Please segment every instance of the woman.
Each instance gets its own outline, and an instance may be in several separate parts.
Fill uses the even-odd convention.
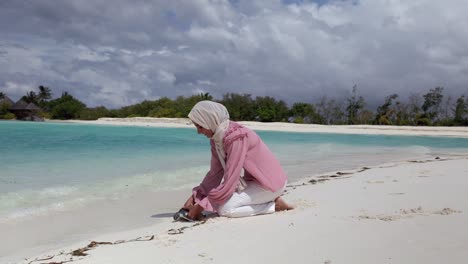
[[[283,192],[287,181],[287,177],[276,158],[255,132],[235,122],[229,120],[229,113],[224,105],[211,101],[201,101],[194,106],[188,116],[197,128],[198,134],[202,134],[210,139],[211,149],[211,168],[199,186],[194,188],[192,194],[183,206],[188,211],[188,217],[192,219],[201,219],[203,210],[218,212],[220,216],[235,217],[240,217],[263,214],[292,209],[280,196]],[[243,169],[244,175],[240,177]]]

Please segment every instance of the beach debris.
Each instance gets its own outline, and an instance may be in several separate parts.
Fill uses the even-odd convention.
[[[40,264],[61,264],[74,261],[71,257],[69,260],[67,260],[56,262],[57,261],[49,262],[43,262]],[[39,259],[37,258],[27,263],[30,264],[34,262],[38,262],[41,261],[50,260],[54,258],[56,256],[47,256],[49,257]]]
[[[426,163],[438,161],[442,161],[451,160],[446,158],[444,159],[441,158],[437,156],[433,159],[421,160],[410,160],[407,162],[414,163]]]
[[[327,179],[331,179],[338,178],[342,179],[347,178],[352,176],[344,177],[343,176],[347,175],[351,175],[355,173],[349,172],[337,172],[336,174],[328,175],[319,176],[318,178]]]
[[[448,215],[456,213],[461,213],[461,211],[452,209],[450,208],[444,208],[440,210],[431,211],[427,211],[425,210],[420,206],[416,208],[406,209],[400,209],[396,214],[388,215],[381,214],[377,215],[368,215],[366,214],[356,217],[360,220],[377,219],[383,221],[393,221],[405,218],[411,218],[415,216],[422,216],[437,215],[435,214],[442,215]]]
[[[182,227],[184,228],[170,229],[168,230],[168,234],[171,235],[183,234],[184,233],[183,230],[189,227]]]
[[[324,182],[330,180],[326,178],[322,178],[320,179],[312,179],[308,181],[310,184],[315,184]]]
[[[366,167],[362,167],[361,170],[356,171],[359,172],[363,172],[363,171],[371,169],[372,168]]]
[[[118,244],[130,242],[145,241],[149,241],[153,240],[155,236],[153,235],[149,236],[143,237],[138,237],[133,239],[127,240],[118,240],[112,243],[114,244]]]
[[[340,176],[345,175],[349,175],[354,173],[351,172],[336,172],[336,174]]]
[[[207,221],[207,219],[200,221],[193,224],[193,225],[181,227],[182,228],[172,228],[168,230],[168,234],[170,235],[174,235],[183,234],[185,229],[192,228],[199,225],[205,224]]]
[[[400,209],[400,213],[403,214],[419,214],[424,213],[424,212],[421,206],[418,207],[413,209]]]
[[[81,248],[75,250],[71,252],[71,255],[74,256],[87,256],[87,254],[85,252],[90,250],[98,246],[99,245],[111,245],[114,243],[110,242],[102,242],[92,241],[88,246]]]
[[[208,260],[211,261],[213,261],[213,258],[208,256],[208,254],[206,253],[199,253],[198,256]]]
[[[42,263],[45,264],[61,264],[74,261],[75,260],[68,260],[66,261],[54,262]]]
[[[87,251],[94,249],[100,245],[114,245],[131,242],[140,241],[150,241],[154,239],[154,235],[143,237],[138,237],[133,239],[125,240],[118,240],[114,242],[104,242],[92,241],[85,247],[74,250],[68,253],[62,252],[59,254],[45,257],[41,259],[37,258],[27,263],[30,264],[36,262],[48,260],[52,260],[53,258],[65,255],[71,255],[70,259],[66,260],[47,262],[43,262],[40,264],[61,264],[75,261],[74,257],[83,257],[88,255]]]
[[[461,211],[460,210],[456,210],[449,208],[443,208],[443,209],[438,211],[434,211],[433,214],[448,215],[455,213],[461,213]]]
[[[314,185],[320,183],[336,178],[344,179],[350,177],[342,177],[342,176],[355,174],[354,173],[356,172],[343,172],[339,171],[335,173],[337,174],[329,174],[318,176],[307,181],[308,182],[304,182],[297,184],[290,184],[285,187],[292,188],[292,190],[296,189],[297,187],[304,186],[310,184]],[[364,167],[360,170],[356,171],[357,172],[361,172],[370,169],[372,169],[368,167]]]
[[[56,256],[48,256],[44,258],[37,258],[27,263],[30,264],[34,262],[49,260],[55,257]]]
[[[204,224],[207,222],[207,219],[200,221],[192,225],[192,227]]]

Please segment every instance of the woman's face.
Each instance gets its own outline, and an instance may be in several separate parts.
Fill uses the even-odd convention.
[[[197,128],[197,132],[198,134],[202,134],[206,136],[207,138],[211,138],[212,137],[214,133],[211,130],[204,128],[196,123],[194,122],[193,122],[196,128]]]

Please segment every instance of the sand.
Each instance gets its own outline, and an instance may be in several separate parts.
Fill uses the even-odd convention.
[[[309,176],[305,174],[303,179],[288,185],[284,199],[296,206],[294,210],[267,215],[236,219],[214,217],[198,223],[173,222],[171,213],[158,215],[158,222],[149,226],[90,237],[83,241],[71,242],[63,241],[61,247],[32,256],[17,256],[19,260],[11,263],[245,263],[373,263],[464,263],[468,257],[468,196],[466,192],[468,185],[468,154],[455,156],[427,158],[360,168],[349,171],[333,171],[325,174]],[[243,122],[253,129],[308,132],[440,136],[456,137],[468,137],[468,128],[415,127],[331,126],[303,125],[276,123],[267,124]],[[136,119],[90,121],[95,124],[179,127],[193,127],[186,119]]]
[[[267,215],[235,219],[219,217],[196,223],[173,222],[169,215],[162,223],[147,228],[127,231],[98,237],[26,260],[21,263],[62,263],[67,260],[76,263],[279,263],[463,263],[468,257],[468,201],[466,192],[468,169],[468,157],[451,160],[441,157],[434,159],[412,161],[362,168],[352,171],[337,171],[322,175],[317,175],[289,185],[284,198],[296,206],[295,210]]]
[[[433,136],[456,137],[468,138],[468,127],[425,127],[403,126],[387,126],[365,125],[327,125],[305,124],[300,124],[276,122],[268,123],[249,121],[241,121],[240,123],[254,130],[265,130],[291,132],[303,132],[308,133],[312,132],[319,133],[354,134],[385,135],[403,135],[426,136]],[[84,121],[80,120],[60,121],[61,122],[108,125],[135,126],[158,127],[172,127],[193,128],[191,121],[187,118],[162,118],[140,117],[132,118],[101,118],[95,121]]]

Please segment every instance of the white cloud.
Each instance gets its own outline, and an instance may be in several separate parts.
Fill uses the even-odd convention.
[[[199,85],[210,86],[212,86],[217,85],[215,83],[209,80],[198,80],[197,83]]]
[[[198,87],[193,89],[192,90],[192,94],[202,94],[206,93],[206,90],[202,89]]]
[[[11,21],[11,12],[29,19],[0,28],[0,34],[8,39],[0,43],[0,85],[10,82],[25,86],[42,82],[54,83],[61,88],[83,86],[83,101],[108,103],[117,106],[133,101],[168,96],[187,95],[199,88],[219,98],[226,92],[243,92],[261,96],[270,95],[292,102],[300,100],[312,101],[325,93],[330,97],[345,97],[355,83],[367,99],[380,103],[389,93],[399,93],[403,97],[413,93],[425,93],[431,88],[441,85],[453,94],[468,93],[468,18],[465,14],[468,9],[468,2],[460,0],[441,1],[429,0],[359,0],[332,1],[320,6],[312,2],[285,6],[279,1],[262,0],[254,1],[241,0],[232,6],[228,0],[204,1],[155,1],[151,3],[119,0],[110,5],[103,0],[88,4],[61,2],[49,6],[39,1],[27,6],[19,1],[10,3],[10,13],[0,10],[0,21]],[[45,9],[54,16],[43,17],[39,11]],[[26,48],[17,47],[11,43],[18,43]],[[53,23],[55,18],[62,23]]]
[[[162,49],[161,49],[156,52],[158,55],[165,56],[169,56],[173,53],[166,47],[162,47]]]
[[[42,50],[38,49],[33,49],[23,48],[22,46],[7,44],[7,48],[4,48],[5,52],[5,56],[0,56],[0,68],[2,73],[9,73],[11,74],[24,72],[27,73],[32,73],[36,71],[41,70],[44,64],[41,58],[42,54]]]
[[[96,62],[101,62],[106,61],[110,59],[108,54],[102,53],[89,49],[89,48],[82,45],[80,45],[75,48],[77,48],[77,52],[75,54],[75,58],[79,60],[82,60]]]
[[[173,83],[176,79],[176,77],[171,73],[163,70],[159,70],[158,73],[158,80],[162,82],[169,83]]]
[[[5,87],[2,87],[3,92],[8,95],[9,94],[19,94],[24,95],[28,92],[32,90],[31,87],[34,87],[33,84],[16,83],[12,82],[6,82],[4,86]]]

